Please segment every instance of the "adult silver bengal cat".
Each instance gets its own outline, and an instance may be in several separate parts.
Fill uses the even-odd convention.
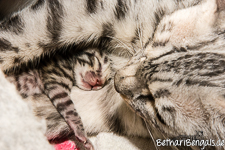
[[[182,134],[192,135],[199,131],[203,131],[203,138],[207,139],[211,138],[216,140],[224,138],[223,108],[222,86],[223,76],[218,77],[223,73],[221,69],[213,69],[217,65],[222,66],[224,41],[224,12],[225,4],[224,0],[184,0],[180,1],[174,0],[145,0],[141,1],[131,0],[127,1],[123,0],[114,0],[110,1],[98,0],[91,1],[91,0],[82,1],[70,0],[65,1],[55,0],[50,1],[38,0],[36,3],[0,23],[0,57],[1,68],[5,71],[9,71],[27,64],[29,62],[34,63],[46,55],[50,55],[60,50],[62,51],[72,45],[82,49],[91,46],[103,48],[121,57],[131,57],[134,52],[141,51],[134,56],[127,65],[127,66],[118,72],[115,78],[115,86],[118,92],[121,93],[131,107],[136,111],[152,125],[171,138]],[[200,63],[197,60],[213,61],[214,63]],[[189,71],[188,65],[197,67],[192,70]],[[209,76],[203,76],[200,74],[207,74],[208,71]],[[141,58],[144,54],[147,58]]]
[[[221,1],[207,0],[191,8],[176,11],[170,15],[163,17],[156,29],[154,33],[153,40],[149,46],[145,56],[141,53],[131,60],[127,66],[119,71],[115,77],[115,87],[125,98],[127,103],[144,118],[148,120],[149,124],[160,130],[166,137],[175,138],[181,135],[193,136],[197,133],[201,133],[200,139],[205,140],[204,149],[206,145],[208,149],[225,149],[224,144],[218,145],[206,143],[207,140],[221,141],[224,143],[225,127],[224,119],[225,115],[225,99],[224,95],[225,89],[225,68],[224,64],[225,60],[225,43],[224,36],[225,26],[224,17],[225,1]]]

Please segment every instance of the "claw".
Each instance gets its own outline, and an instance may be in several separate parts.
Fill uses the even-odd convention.
[[[94,150],[94,148],[90,140],[87,140],[86,143],[84,143],[85,148],[88,150]]]
[[[85,148],[88,150],[94,150],[94,148],[90,140],[83,136],[79,136],[79,138],[77,135],[76,137],[78,141],[83,143]]]

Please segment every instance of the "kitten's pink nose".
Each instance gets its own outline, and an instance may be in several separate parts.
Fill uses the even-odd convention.
[[[101,88],[103,84],[101,79],[100,76],[96,75],[95,72],[86,72],[85,76],[84,77],[85,82],[86,82],[91,86],[93,87],[91,88],[96,90]]]
[[[102,85],[101,81],[99,77],[94,77],[96,78],[93,78],[88,81],[87,82],[92,86],[101,86]]]

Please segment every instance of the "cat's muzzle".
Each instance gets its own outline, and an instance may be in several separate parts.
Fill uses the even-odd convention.
[[[126,97],[126,99],[130,99],[131,100],[135,99],[144,93],[142,92],[147,90],[146,86],[147,87],[146,83],[143,83],[143,80],[138,77],[137,72],[142,64],[143,60],[146,58],[141,55],[137,55],[131,59],[126,66],[116,72],[114,80],[115,80],[115,87],[116,91],[122,95],[124,97]]]

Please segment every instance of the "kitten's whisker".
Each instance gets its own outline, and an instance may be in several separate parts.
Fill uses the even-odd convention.
[[[120,43],[124,46],[126,47],[124,48],[128,48],[127,49],[132,56],[137,52],[131,48],[126,44],[117,38],[110,36],[105,36],[108,37]]]

